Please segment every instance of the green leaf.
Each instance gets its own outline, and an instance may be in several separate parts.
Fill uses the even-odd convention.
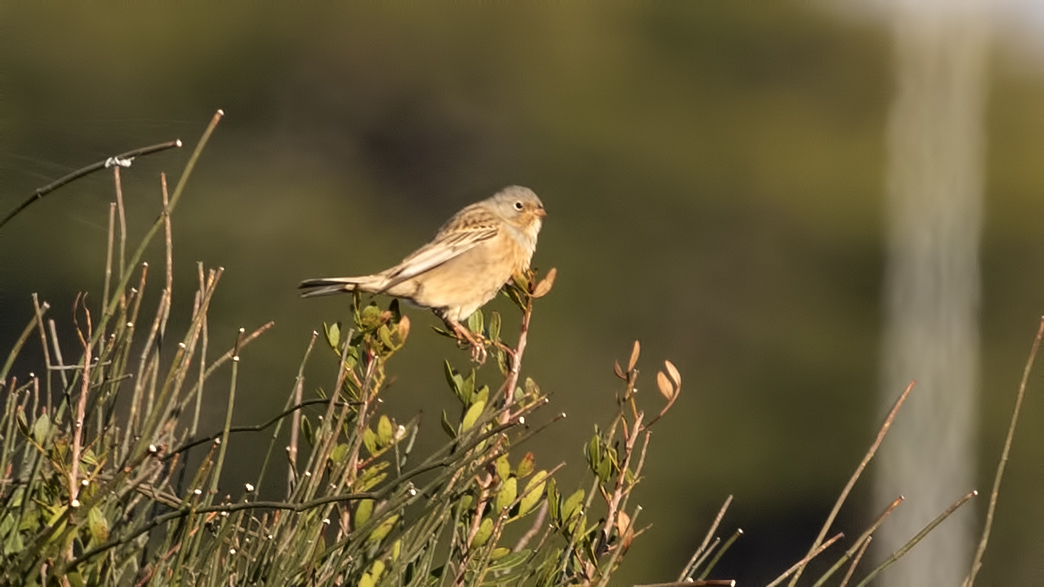
[[[443,429],[451,439],[455,439],[457,434],[455,429],[448,419],[448,416],[445,410],[443,410],[442,415],[441,424]]]
[[[484,318],[481,310],[476,310],[468,319],[468,327],[471,332],[482,335],[484,331]]]
[[[377,436],[371,429],[367,428],[363,430],[363,442],[367,450],[371,456],[377,454],[378,450],[377,442],[378,444]]]
[[[378,330],[378,337],[384,346],[390,350],[395,350],[399,346],[392,342],[391,336],[391,332],[387,325],[385,324],[380,326]]]
[[[33,425],[32,434],[33,438],[36,443],[41,445],[45,442],[47,435],[50,430],[50,421],[48,416],[45,412],[37,418]]]
[[[98,544],[107,543],[109,536],[109,525],[106,518],[97,507],[91,507],[88,512],[88,528],[93,541]]]
[[[598,473],[599,465],[601,461],[600,454],[600,441],[599,437],[596,433],[591,439],[586,447],[585,454],[588,463],[592,472]]]
[[[87,448],[81,455],[81,463],[91,467],[96,466],[100,463],[99,462],[95,453],[91,448]]]
[[[511,477],[502,483],[500,489],[497,494],[496,501],[496,507],[499,512],[513,503],[517,496],[517,478]]]
[[[612,464],[612,470],[614,471],[619,470],[619,460],[617,452],[614,448],[610,447],[606,447],[605,454],[607,458]]]
[[[28,437],[30,436],[30,431],[29,427],[28,422],[25,415],[23,406],[18,406],[16,413],[16,422],[19,428],[24,435]]]
[[[516,288],[522,292],[528,293],[530,289],[530,276],[526,274],[522,273],[516,273],[512,275],[512,281]]]
[[[593,469],[602,484],[608,483],[611,476],[614,471],[613,461],[607,458],[598,463]]]
[[[527,395],[539,395],[540,391],[539,387],[533,379],[527,377],[524,382],[524,390]]]
[[[546,489],[549,509],[549,512],[553,520],[560,523],[560,497],[557,491],[557,485],[555,479],[553,478],[548,480]]]
[[[348,445],[340,442],[331,452],[330,460],[334,463],[341,463],[347,453],[348,449]]]
[[[525,549],[512,553],[508,548],[498,548],[492,553],[491,558],[495,561],[488,566],[489,572],[496,573],[506,572],[519,565],[525,562],[531,554],[530,549]]]
[[[393,426],[389,418],[385,415],[381,415],[378,422],[377,431],[377,437],[380,447],[384,447],[391,444],[394,435]]]
[[[356,482],[354,489],[357,491],[366,491],[377,485],[387,477],[387,473],[383,472],[391,465],[387,462],[377,462],[364,469]]]
[[[499,347],[495,347],[498,368],[505,377],[509,372],[511,368],[511,359],[509,354],[505,352]]]
[[[488,329],[489,330],[488,335],[491,340],[499,342],[502,323],[502,320],[499,312],[493,311],[490,317]]]
[[[472,394],[471,401],[477,401],[488,402],[489,390],[489,386],[483,385],[480,389]]]
[[[374,561],[368,574],[373,577],[375,580],[379,580],[383,574],[385,569],[385,563],[379,559]]]
[[[359,502],[357,506],[355,515],[356,527],[360,526],[366,523],[371,517],[374,505],[374,500],[368,499],[364,499]]]
[[[302,431],[306,440],[311,446],[315,446],[315,438],[314,431],[310,422],[307,416],[302,416],[301,421]]]
[[[0,522],[0,536],[6,536],[3,545],[3,553],[6,557],[21,552],[24,548],[24,544],[21,538],[21,534],[14,529],[15,521],[11,514],[7,514]]]
[[[496,471],[498,476],[501,480],[505,480],[510,476],[511,470],[510,463],[507,455],[502,455],[494,461]]]
[[[444,366],[444,370],[446,377],[451,389],[457,397],[463,404],[468,405],[470,397],[463,394],[464,378],[456,371],[451,367],[448,361],[445,361]]]
[[[512,281],[508,283],[505,289],[509,296],[524,313],[530,301],[530,276],[519,273],[512,275]]]
[[[371,303],[364,308],[361,314],[360,326],[368,330],[373,329],[379,322],[381,311],[379,307],[375,303]]]
[[[542,499],[547,480],[547,471],[541,470],[533,477],[528,482],[523,493],[518,514],[519,517],[523,516],[534,508]]]
[[[533,472],[535,458],[532,452],[527,452],[523,457],[516,470],[516,476],[523,479]]]
[[[381,522],[373,532],[368,536],[367,540],[374,543],[379,542],[385,538],[393,530],[398,518],[397,514],[389,517]]]
[[[470,405],[477,400],[474,394],[476,374],[474,369],[472,369],[467,378],[464,379],[461,387],[461,398],[465,405]]]
[[[585,493],[583,489],[579,489],[566,500],[562,506],[561,511],[561,522],[566,523],[572,519],[574,515],[580,513],[580,507],[584,499]]]
[[[489,518],[485,518],[481,523],[472,543],[472,547],[481,547],[488,541],[492,534],[493,526],[493,521]]]
[[[463,419],[461,431],[470,429],[477,421],[483,412],[485,405],[485,401],[478,401],[473,404],[468,409]]]
[[[340,350],[340,322],[329,325],[324,322],[323,326],[325,338],[328,344],[333,350]]]

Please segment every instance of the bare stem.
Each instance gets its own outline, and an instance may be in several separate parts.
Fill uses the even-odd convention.
[[[183,145],[180,140],[175,140],[126,152],[89,165],[72,172],[53,182],[35,190],[31,196],[6,216],[0,223],[0,229],[31,204],[59,188],[71,182],[112,165],[111,161],[128,161],[136,158]]]
[[[896,401],[883,423],[874,442],[842,491],[840,495],[809,552],[809,556],[816,552],[830,528],[851,490],[867,465],[871,461],[887,433],[899,410],[914,387],[915,382],[911,382]],[[790,582],[789,587],[795,586],[803,571],[805,565],[801,565],[796,570]]]
[[[990,535],[1001,483],[1009,456],[1012,443],[1030,373],[1044,334],[1044,317],[1042,317],[1021,380],[1005,442],[997,469],[992,489],[981,539],[975,554],[970,572],[962,584],[965,587],[972,587],[982,564],[982,560]]]

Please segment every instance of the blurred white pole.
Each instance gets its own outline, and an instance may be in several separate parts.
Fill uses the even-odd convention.
[[[887,256],[885,291],[886,319],[882,365],[881,403],[888,408],[911,379],[918,383],[882,448],[875,490],[877,504],[887,504],[901,494],[908,498],[879,531],[875,544],[879,560],[900,547],[952,502],[975,487],[978,388],[980,271],[978,254],[982,208],[985,143],[984,128],[989,40],[989,0],[894,0],[895,91],[888,122],[887,149]],[[881,585],[905,587],[958,586],[967,572],[978,522],[971,507],[949,519],[886,573]]]

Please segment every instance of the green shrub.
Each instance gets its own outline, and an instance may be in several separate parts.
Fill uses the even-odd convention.
[[[129,159],[179,145],[178,141],[141,149],[79,170],[41,189],[0,223],[0,228],[29,204],[71,180],[112,165],[118,195],[110,213],[109,251],[102,310],[93,315],[81,295],[73,313],[82,352],[74,363],[65,363],[53,321],[44,321],[49,306],[33,297],[34,313],[0,371],[0,585],[574,585],[606,585],[636,537],[644,532],[628,499],[642,477],[650,430],[672,407],[681,390],[681,375],[668,360],[657,374],[656,416],[648,418],[634,397],[640,348],[636,341],[626,366],[614,365],[620,384],[615,417],[583,446],[591,482],[585,488],[564,488],[535,454],[511,449],[561,417],[542,415],[550,400],[531,379],[519,380],[534,302],[551,291],[556,273],[520,275],[503,290],[520,311],[520,335],[512,345],[501,339],[501,315],[476,312],[468,321],[469,330],[488,345],[501,376],[492,383],[479,381],[475,370],[444,365],[450,408],[441,417],[446,443],[426,456],[413,454],[419,420],[400,423],[380,411],[389,362],[408,340],[410,323],[393,300],[386,309],[355,297],[351,325],[324,325],[320,347],[337,356],[337,389],[305,394],[303,371],[320,335],[314,334],[283,410],[259,426],[231,427],[241,351],[271,325],[238,336],[233,346],[215,358],[208,355],[207,312],[223,270],[199,270],[192,314],[172,357],[160,354],[172,303],[170,218],[201,151],[220,118],[220,111],[206,130],[169,199],[162,177],[163,211],[127,260],[124,226],[117,228],[116,211],[123,219],[119,169]],[[227,447],[241,431],[273,430],[262,468],[238,496],[218,493]],[[732,585],[733,581],[706,578],[741,531],[722,541],[716,531],[732,500],[730,495],[677,580],[688,585]],[[808,562],[843,537],[826,538],[836,516],[912,388],[900,396],[805,557],[770,584],[797,583]],[[141,307],[150,267],[140,259],[160,230],[165,233],[166,265],[159,303],[151,315]],[[900,497],[812,584],[825,585],[848,565],[838,584],[847,584],[876,529],[901,502]],[[224,428],[209,435],[198,430],[203,395],[227,374],[228,398]],[[1044,332],[1042,321],[1024,377],[994,487],[984,535],[966,584],[970,587],[979,568],[1028,373]],[[35,337],[41,342],[44,375],[12,376],[11,371],[25,344]],[[973,491],[956,502],[901,549],[861,579],[864,586],[974,495]],[[268,469],[286,428],[285,479]],[[189,450],[206,450],[198,467],[186,467]]]

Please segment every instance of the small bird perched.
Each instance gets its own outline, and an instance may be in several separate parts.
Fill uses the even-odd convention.
[[[457,336],[472,344],[472,359],[482,363],[486,350],[460,323],[489,301],[516,274],[528,270],[546,211],[541,201],[531,189],[519,186],[509,186],[487,199],[465,207],[448,220],[438,231],[433,240],[408,256],[399,264],[376,274],[354,277],[308,279],[300,283],[302,298],[357,291],[390,295],[433,310]]]

